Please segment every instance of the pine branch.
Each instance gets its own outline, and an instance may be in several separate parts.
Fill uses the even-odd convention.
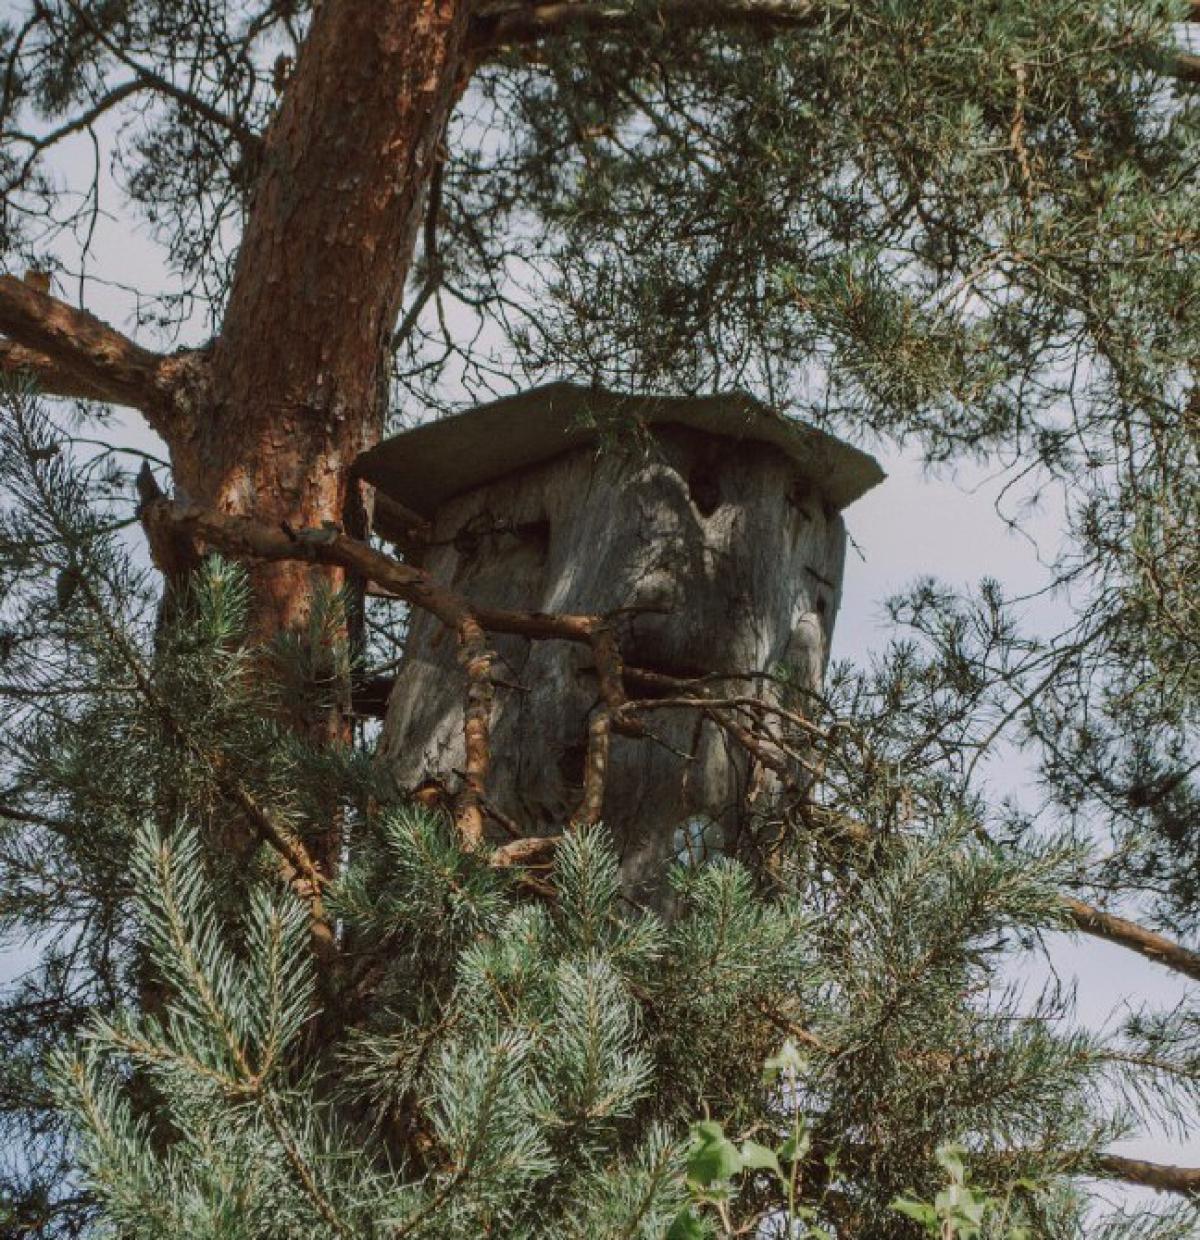
[[[109,39],[84,8],[73,0],[66,0],[72,12],[106,51],[135,74],[139,84],[173,100],[181,106],[227,132],[235,139],[246,154],[256,158],[260,154],[264,139],[238,119],[151,69],[141,64],[118,45]]]
[[[1200,1197],[1200,1167],[1189,1167],[1155,1163],[1108,1153],[1097,1155],[1090,1170],[1105,1178],[1120,1180],[1127,1183],[1173,1193],[1195,1199]]]
[[[0,343],[0,371],[12,374],[30,373],[48,393],[130,405],[142,411],[155,429],[164,435],[177,423],[178,396],[193,368],[196,354],[163,355],[147,350],[88,312],[77,309],[9,274],[0,276],[0,330],[11,339]]]
[[[1086,933],[1123,947],[1192,979],[1200,982],[1200,954],[1136,923],[1088,905],[1072,897],[1064,897],[1064,906],[1077,927]]]
[[[326,914],[323,897],[325,878],[302,840],[268,807],[227,770],[223,755],[206,752],[196,742],[186,725],[159,692],[136,651],[112,622],[101,601],[84,577],[80,585],[90,608],[129,670],[142,698],[153,711],[167,734],[205,759],[213,773],[215,785],[222,797],[241,812],[259,836],[279,857],[281,875],[287,884],[308,907],[310,918],[310,933],[314,951],[319,959],[328,961],[336,951],[336,939]]]

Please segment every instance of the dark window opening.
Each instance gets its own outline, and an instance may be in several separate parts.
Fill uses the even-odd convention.
[[[719,469],[715,460],[702,458],[692,469],[688,478],[689,497],[701,515],[707,517],[713,514],[721,503],[721,491]]]
[[[584,784],[587,753],[587,746],[579,743],[565,747],[561,752],[558,761],[559,772],[565,784],[569,787],[582,788]]]

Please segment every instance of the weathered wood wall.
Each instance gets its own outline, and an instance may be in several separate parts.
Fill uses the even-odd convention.
[[[656,426],[649,453],[576,450],[450,499],[437,511],[424,567],[474,601],[500,607],[578,613],[621,613],[616,622],[626,663],[675,675],[763,672],[789,663],[803,684],[819,688],[839,599],[845,544],[844,523],[781,450],[768,444],[719,437],[681,426]],[[719,824],[728,851],[748,847],[751,820],[773,787],[721,728],[692,711],[660,710],[644,716],[656,739],[613,737],[604,816],[621,849],[627,893],[661,904],[666,864],[679,850],[682,824],[696,817]],[[531,834],[551,834],[565,827],[580,802],[589,715],[599,697],[590,651],[564,643],[497,636],[495,673],[500,682],[493,719],[489,801]],[[383,730],[381,759],[399,791],[434,777],[454,789],[464,762],[462,731],[463,682],[453,642],[428,614],[415,615]],[[737,681],[730,690],[763,694],[774,687]]]

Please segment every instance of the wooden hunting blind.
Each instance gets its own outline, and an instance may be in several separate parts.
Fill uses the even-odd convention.
[[[846,540],[841,511],[884,477],[873,458],[810,426],[783,418],[741,393],[701,398],[639,398],[557,383],[401,433],[359,458],[359,474],[377,488],[377,525],[385,536],[403,537],[416,515],[428,524],[408,557],[475,605],[519,611],[606,616],[625,667],[623,691],[633,703],[612,732],[600,815],[618,842],[627,892],[659,903],[666,862],[686,850],[737,852],[751,846],[775,816],[789,765],[807,742],[786,719],[802,712],[804,691],[820,688],[839,600]],[[579,818],[589,760],[589,732],[604,704],[594,651],[584,644],[489,633],[494,686],[486,799],[500,841],[503,820],[530,835],[554,835]],[[453,794],[464,770],[463,677],[453,637],[432,614],[414,609],[381,740],[381,761],[399,792],[436,780]],[[780,707],[763,733],[752,725],[764,719],[746,699]],[[787,686],[758,674],[788,669]]]

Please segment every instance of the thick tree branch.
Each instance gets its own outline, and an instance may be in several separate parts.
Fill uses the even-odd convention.
[[[588,643],[600,622],[597,617],[512,611],[472,605],[467,599],[438,584],[429,573],[396,560],[332,528],[296,531],[241,516],[225,514],[197,505],[184,505],[162,500],[147,506],[143,513],[144,522],[162,522],[195,539],[228,553],[273,562],[294,562],[340,566],[376,583],[394,596],[430,612],[456,633],[465,620],[474,619],[487,631]]]
[[[48,355],[7,340],[0,340],[0,374],[13,377],[26,377],[33,380],[39,390],[49,395],[74,399],[101,401],[111,401],[111,395],[100,385],[65,367]]]
[[[1172,73],[1178,80],[1191,84],[1200,84],[1200,56],[1180,52],[1173,58]]]
[[[603,808],[609,760],[612,725],[612,713],[606,705],[601,705],[593,713],[589,725],[584,777],[584,791],[581,804],[573,820],[573,824],[595,825],[603,821]]]
[[[706,29],[769,33],[801,28],[812,19],[816,5],[809,0],[660,0],[649,17],[644,7],[608,0],[537,0],[533,3],[497,3],[484,8],[472,18],[468,44],[477,58],[502,48],[529,45],[557,37],[582,34],[636,34],[651,21],[673,29]],[[1182,51],[1154,60],[1154,68],[1189,85],[1200,84],[1200,56]],[[1193,4],[1188,20],[1199,21],[1200,4]]]
[[[739,703],[742,699],[691,697],[630,703],[623,692],[624,668],[610,630],[601,617],[509,611],[479,606],[439,584],[424,570],[401,563],[334,528],[294,531],[244,517],[228,515],[194,505],[176,505],[162,498],[147,505],[142,514],[149,530],[157,523],[226,552],[271,561],[296,561],[339,566],[351,570],[403,600],[432,613],[459,637],[468,673],[468,777],[466,796],[455,809],[461,832],[475,842],[482,837],[483,795],[488,761],[486,716],[490,709],[490,658],[482,635],[489,630],[537,639],[565,640],[590,645],[596,656],[603,704],[589,748],[589,779],[578,819],[594,822],[601,809],[609,730],[638,727],[630,712],[646,708],[682,705],[702,710],[768,767],[787,779],[795,778],[789,763],[754,734],[716,708]],[[1133,922],[1064,895],[1063,908],[1079,930],[1119,945],[1194,980],[1200,980],[1200,954]],[[819,735],[820,731],[792,712],[778,712]],[[870,840],[874,836],[864,827],[852,834],[856,841]],[[646,675],[630,668],[630,679]],[[679,681],[671,687],[686,688],[689,682]]]
[[[494,5],[486,8],[473,19],[470,36],[473,47],[481,51],[499,47],[527,44],[570,33],[609,33],[636,32],[647,24],[647,10],[627,3],[595,2],[588,0],[551,0],[545,3]],[[660,0],[651,19],[676,28],[706,27],[758,31],[773,31],[800,26],[812,16],[814,5],[807,0]]]
[[[1138,924],[1088,905],[1072,897],[1065,897],[1064,904],[1068,913],[1078,928],[1086,933],[1123,947],[1192,979],[1200,982],[1200,954]]]
[[[1120,1180],[1127,1183],[1194,1198],[1200,1197],[1200,1168],[1160,1164],[1109,1153],[1096,1155],[1091,1171],[1105,1178]]]
[[[0,330],[11,339],[0,343],[0,371],[10,374],[28,373],[49,394],[93,399],[133,406],[143,412],[156,430],[168,437],[178,413],[178,399],[189,379],[195,378],[196,354],[163,355],[144,349],[101,320],[36,289],[11,274],[0,276]]]

